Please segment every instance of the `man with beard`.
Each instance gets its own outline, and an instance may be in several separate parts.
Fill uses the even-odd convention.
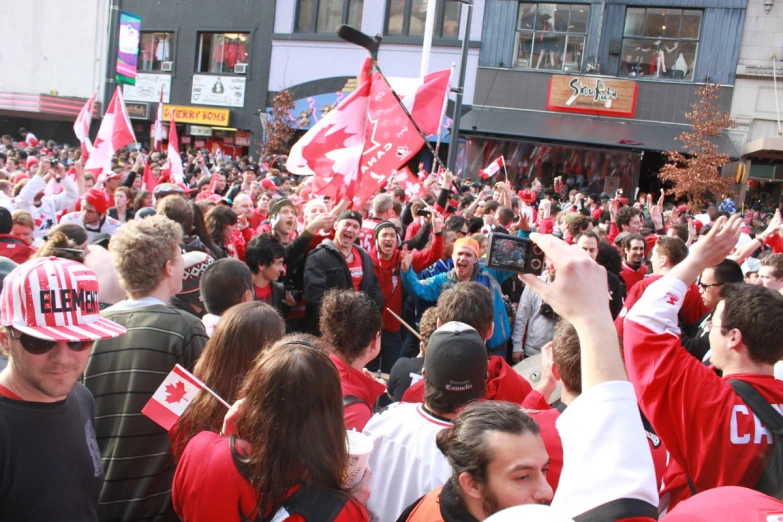
[[[416,274],[410,270],[412,258],[411,254],[404,255],[401,266],[403,283],[406,291],[428,301],[437,301],[443,290],[451,288],[460,282],[474,281],[488,288],[493,295],[494,319],[494,330],[487,344],[489,351],[494,355],[506,356],[506,344],[511,334],[511,328],[500,288],[501,284],[513,274],[488,268],[478,263],[479,255],[479,245],[475,240],[466,237],[458,239],[455,243],[452,257],[454,264],[454,268],[445,273],[439,274],[421,281],[416,278]]]
[[[507,402],[486,401],[473,403],[465,407],[454,420],[454,424],[438,433],[436,441],[439,450],[446,456],[453,471],[451,478],[442,486],[432,491],[406,509],[398,520],[410,522],[480,522],[497,512],[510,507],[526,504],[548,504],[554,495],[546,476],[549,466],[549,458],[537,423],[517,407]]]
[[[307,256],[304,271],[304,297],[306,301],[307,332],[318,335],[319,329],[318,325],[321,302],[327,291],[334,288],[343,289],[352,289],[368,294],[383,310],[384,300],[375,274],[372,260],[367,252],[353,244],[360,234],[362,219],[361,214],[352,210],[345,210],[340,213],[335,224],[335,240],[325,240]],[[293,206],[291,212],[293,216]]]
[[[638,234],[633,234],[624,238],[623,243],[623,249],[624,259],[622,265],[622,269],[621,276],[625,283],[626,291],[630,294],[632,287],[643,279],[647,272],[647,266],[643,264],[646,243],[644,238]]]
[[[370,253],[386,307],[399,316],[402,316],[402,286],[399,279],[402,258],[408,251],[406,246],[400,251],[400,233],[392,221],[383,221],[374,228],[374,246]],[[382,373],[388,373],[400,355],[402,341],[400,333],[401,324],[385,308],[382,312],[383,322],[381,351],[378,357],[370,362],[367,367],[372,371],[376,371],[380,365]],[[413,252],[412,265],[415,271],[420,272],[440,259],[443,249],[443,234],[444,222],[439,217],[433,224],[434,237],[429,249],[419,252]]]

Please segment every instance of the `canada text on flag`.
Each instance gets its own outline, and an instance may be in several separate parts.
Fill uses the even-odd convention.
[[[201,382],[180,365],[176,365],[161,384],[141,412],[165,429],[170,430],[187,408],[203,386]]]

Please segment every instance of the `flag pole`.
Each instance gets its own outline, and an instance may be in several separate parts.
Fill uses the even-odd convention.
[[[420,334],[389,308],[385,309],[403,326],[407,329],[416,337],[421,341],[423,340]]]
[[[504,156],[501,156],[502,162],[503,160],[503,165],[505,177],[506,183],[508,183],[508,177],[507,173],[506,164]]]
[[[215,392],[207,386],[202,382],[200,382],[204,389],[223,405],[228,409],[231,409],[231,405],[230,405]]]

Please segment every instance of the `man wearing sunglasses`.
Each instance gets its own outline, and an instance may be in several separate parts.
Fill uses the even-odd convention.
[[[94,427],[94,401],[89,391],[77,381],[86,365],[94,340],[122,336],[126,328],[99,316],[97,277],[83,264],[52,257],[31,260],[17,267],[7,276],[0,299],[0,343],[8,361],[2,360],[0,378],[0,468],[0,499],[0,520],[96,520],[99,495],[105,479]]]

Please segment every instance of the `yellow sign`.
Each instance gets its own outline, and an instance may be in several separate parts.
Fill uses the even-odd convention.
[[[166,121],[170,119],[170,115],[172,110],[174,111],[174,117],[177,123],[183,123],[206,124],[213,126],[227,127],[229,123],[230,110],[188,106],[164,105],[164,113],[163,117]]]
[[[742,183],[747,181],[748,173],[747,164],[743,161],[739,161],[737,164],[737,169],[735,177],[735,181],[738,183]]]

